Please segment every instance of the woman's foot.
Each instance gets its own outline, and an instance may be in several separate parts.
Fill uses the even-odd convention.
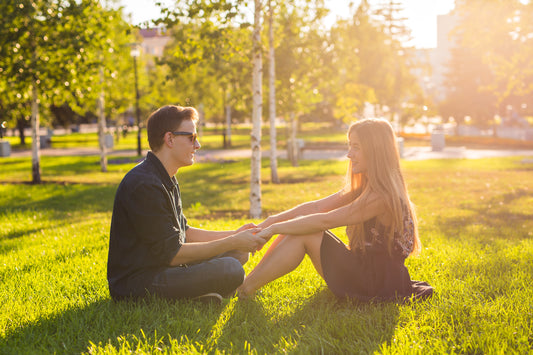
[[[240,300],[246,301],[247,300],[253,299],[255,295],[255,290],[251,290],[244,286],[244,284],[237,288],[237,296],[239,299]]]

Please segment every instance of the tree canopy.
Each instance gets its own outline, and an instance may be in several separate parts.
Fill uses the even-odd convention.
[[[533,59],[533,3],[516,0],[492,0],[488,1],[472,0],[458,2],[453,14],[458,20],[458,24],[451,35],[455,45],[449,67],[446,85],[449,94],[443,106],[443,116],[452,116],[461,123],[467,117],[478,126],[492,125],[495,114],[508,118],[514,114],[529,115],[533,113],[533,70],[530,64]]]
[[[376,7],[366,0],[351,9],[349,15],[326,25],[327,3],[322,0],[273,1],[277,115],[285,119],[293,113],[303,119],[348,122],[362,117],[367,104],[375,105],[378,114],[401,119],[420,114],[412,108],[429,106],[430,93],[423,93],[414,72],[417,68],[413,49],[405,45],[409,32],[405,25],[401,1],[387,1]],[[97,0],[7,0],[0,3],[0,93],[0,113],[12,128],[23,118],[29,117],[32,85],[38,87],[38,99],[45,124],[51,124],[49,109],[59,118],[96,112],[95,99],[104,90],[106,115],[114,119],[132,107],[134,99],[132,60],[128,44],[142,42],[137,29],[127,23],[121,10]],[[167,103],[185,104],[204,107],[206,118],[212,122],[223,122],[226,110],[230,105],[233,120],[250,119],[252,110],[252,3],[228,0],[181,0],[168,8],[161,5],[163,15],[153,25],[163,26],[171,39],[162,57],[154,59],[138,58],[141,66],[139,81],[143,118],[150,110]],[[459,0],[453,13],[460,21],[451,35],[455,43],[445,83],[447,98],[440,106],[443,117],[452,116],[461,123],[467,116],[477,125],[491,124],[494,114],[507,115],[509,110],[531,115],[533,108],[533,70],[529,64],[533,59],[533,6],[530,1],[508,0]],[[267,52],[266,32],[264,28],[261,51]],[[67,117],[55,123],[69,124]],[[104,70],[103,81],[99,68]]]

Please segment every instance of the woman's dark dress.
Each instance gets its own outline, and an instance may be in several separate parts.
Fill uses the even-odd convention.
[[[364,226],[365,240],[365,250],[359,249],[352,251],[341,241],[329,231],[324,232],[321,248],[321,260],[324,278],[330,290],[339,298],[355,298],[362,301],[374,300],[378,301],[401,300],[411,297],[422,298],[429,296],[433,293],[433,288],[424,282],[412,281],[408,271],[404,264],[405,258],[412,252],[414,241],[414,224],[408,213],[404,219],[404,234],[395,233],[393,246],[390,254],[385,239],[385,226],[377,222],[375,218],[366,222]]]

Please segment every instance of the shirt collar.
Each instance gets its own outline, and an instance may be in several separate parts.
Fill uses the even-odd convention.
[[[150,151],[148,151],[147,155],[146,160],[154,166],[156,171],[160,177],[166,187],[171,189],[177,185],[177,180],[175,176],[170,177],[167,171],[157,156]]]

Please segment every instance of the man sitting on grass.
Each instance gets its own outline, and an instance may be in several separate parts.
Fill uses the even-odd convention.
[[[168,105],[159,109],[150,116],[147,123],[148,140],[151,150],[147,155],[146,159],[125,175],[116,192],[111,225],[107,275],[111,297],[116,300],[127,298],[137,298],[152,294],[171,299],[188,298],[220,302],[223,296],[231,296],[243,281],[245,274],[242,266],[248,259],[248,253],[256,250],[264,244],[264,240],[253,235],[258,231],[253,224],[244,225],[236,231],[211,231],[190,227],[183,213],[179,186],[175,176],[179,168],[193,164],[195,151],[200,148],[196,133],[197,111],[193,108]]]

